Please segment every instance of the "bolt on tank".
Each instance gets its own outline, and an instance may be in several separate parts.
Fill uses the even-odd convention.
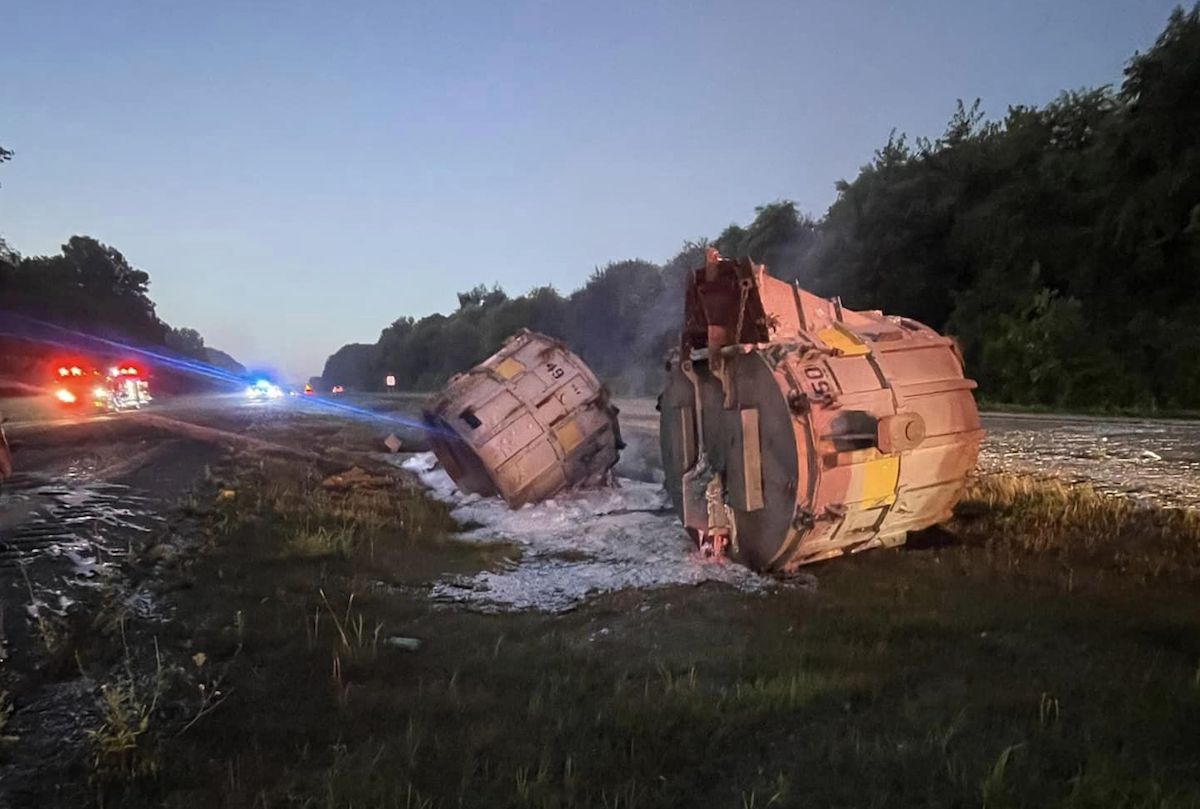
[[[685,529],[707,554],[730,556],[759,571],[785,575],[804,564],[866,549],[903,544],[908,533],[948,519],[975,467],[983,435],[973,394],[975,383],[965,377],[961,354],[952,340],[909,318],[845,309],[838,299],[822,298],[768,275],[764,266],[747,259],[727,260],[710,248],[705,265],[688,274],[680,344],[668,363],[668,377],[660,401],[660,436],[666,486]]]
[[[622,448],[616,407],[611,404],[608,392],[582,360],[554,338],[523,329],[508,339],[498,352],[465,373],[455,376],[427,405],[423,414],[435,455],[461,490],[487,496],[500,495],[512,509],[546,499],[565,489],[605,484]]]

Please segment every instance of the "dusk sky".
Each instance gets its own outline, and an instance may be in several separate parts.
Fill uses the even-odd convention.
[[[116,247],[152,277],[151,294],[166,322],[199,329],[208,343],[255,367],[274,365],[296,378],[319,372],[326,356],[348,341],[372,342],[392,319],[454,309],[456,291],[495,281],[514,294],[548,282],[569,293],[597,266],[622,258],[668,259],[685,240],[717,235],[730,222],[748,223],[757,204],[788,198],[819,217],[833,200],[836,180],[853,177],[894,128],[915,135],[939,136],[958,99],[980,98],[987,114],[999,117],[1010,104],[1042,104],[1065,89],[1119,82],[1126,59],[1151,45],[1175,3],[1159,0],[1023,2],[570,2],[384,3],[148,2],[64,3],[35,0],[6,4],[0,18],[0,144],[17,153],[0,171],[0,236],[25,255],[55,252],[71,234],[88,234]]]

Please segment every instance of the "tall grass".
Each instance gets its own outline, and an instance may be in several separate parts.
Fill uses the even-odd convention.
[[[1140,578],[1165,577],[1180,580],[1200,579],[1200,511],[1142,504],[1121,495],[1101,493],[1088,484],[1068,484],[1056,479],[1006,473],[982,475],[972,482],[956,511],[955,529],[966,539],[984,543],[1012,554],[1032,558],[1048,556],[1070,562],[1086,562]]]

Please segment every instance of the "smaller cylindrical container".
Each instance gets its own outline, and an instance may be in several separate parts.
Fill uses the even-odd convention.
[[[498,352],[465,373],[457,375],[425,406],[424,417],[436,456],[461,490],[486,496],[499,495],[512,508],[544,500],[565,489],[605,483],[622,447],[616,409],[611,403],[608,392],[583,361],[556,339],[523,329],[508,339]]]

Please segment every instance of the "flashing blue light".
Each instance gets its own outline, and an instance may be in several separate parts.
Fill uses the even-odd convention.
[[[27,316],[0,310],[0,336],[13,337],[34,341],[74,351],[101,351],[105,349],[119,349],[123,356],[136,357],[149,364],[171,369],[178,372],[236,386],[245,385],[245,378],[203,362],[135,346],[68,328]],[[383,413],[323,398],[307,398],[306,404],[350,418],[437,433],[442,431],[419,420],[393,413]],[[282,392],[280,388],[264,378],[247,387],[247,393],[257,389],[260,381]]]

